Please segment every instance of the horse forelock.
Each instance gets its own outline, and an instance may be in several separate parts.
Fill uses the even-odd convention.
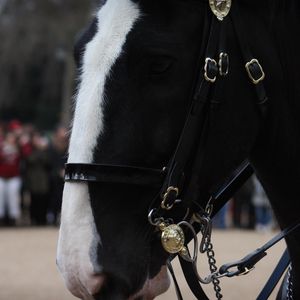
[[[103,132],[103,108],[105,96],[105,82],[115,62],[121,54],[128,34],[133,27],[140,14],[138,5],[129,0],[107,0],[100,8],[96,15],[97,21],[97,30],[91,40],[87,43],[83,54],[79,88],[76,96],[74,117],[69,149],[68,163],[92,163],[94,153],[99,135]],[[69,289],[78,297],[85,297],[93,292],[93,287],[88,286],[87,281],[96,273],[101,272],[101,267],[97,262],[97,247],[101,240],[97,232],[89,197],[88,184],[80,183],[66,183],[63,196],[62,215],[57,257],[58,265]],[[80,290],[75,286],[81,286]]]

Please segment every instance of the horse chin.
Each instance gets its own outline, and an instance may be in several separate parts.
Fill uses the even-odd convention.
[[[146,281],[142,289],[136,294],[130,297],[128,300],[135,300],[140,299],[147,300],[151,300],[162,294],[167,291],[170,286],[170,281],[166,266],[162,266],[162,267],[159,273],[153,278]]]

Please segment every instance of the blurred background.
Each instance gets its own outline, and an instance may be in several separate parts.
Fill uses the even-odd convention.
[[[76,73],[73,58],[73,46],[82,29],[90,22],[92,14],[96,7],[95,1],[67,0],[0,0],[0,112],[0,226],[57,224],[60,208],[61,194],[63,183],[63,170],[66,159],[66,151],[68,143],[68,132],[72,111],[72,98],[75,89]]]
[[[0,0],[0,179],[0,300],[31,299],[51,300],[60,299],[73,299],[66,290],[55,266],[55,252],[60,213],[63,184],[64,167],[68,142],[68,133],[72,112],[72,98],[74,94],[76,81],[76,72],[73,60],[73,45],[83,28],[87,26],[96,7],[96,1],[88,0]],[[255,178],[251,178],[245,185],[214,219],[214,225],[217,229],[218,242],[223,256],[232,253],[242,256],[232,257],[233,261],[242,257],[244,250],[249,252],[260,246],[253,241],[266,242],[276,228],[268,200],[263,190]],[[242,236],[249,250],[238,247],[241,252],[223,251],[222,243],[231,239],[233,243],[239,243]],[[224,299],[240,299],[240,294],[229,285],[228,292],[230,296]],[[174,294],[170,293],[160,299],[174,299]],[[269,264],[262,271],[269,271]],[[189,294],[185,299],[194,299]],[[245,289],[249,288],[249,284],[245,284]]]
[[[58,123],[68,125],[70,117],[70,101],[72,93],[74,69],[73,58],[73,45],[80,31],[88,24],[92,12],[95,8],[95,1],[89,0],[0,0],[0,35],[1,39],[0,50],[0,64],[1,70],[0,77],[0,117],[2,121],[8,121],[12,119],[17,119],[24,123],[30,123],[42,130],[53,130]]]

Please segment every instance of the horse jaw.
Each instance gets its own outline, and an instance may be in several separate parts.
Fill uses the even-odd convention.
[[[153,278],[146,281],[142,289],[138,293],[133,296],[132,296],[127,300],[133,300],[142,297],[143,300],[151,300],[162,294],[167,291],[170,286],[170,280],[168,275],[167,268],[166,266],[162,266],[162,267],[159,273]]]

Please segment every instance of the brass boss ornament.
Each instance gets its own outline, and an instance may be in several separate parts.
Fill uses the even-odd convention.
[[[185,246],[184,245],[185,241],[185,237],[184,233],[182,229],[179,225],[173,224],[167,226],[164,222],[159,225],[159,229],[162,231],[161,238],[161,242],[163,247],[168,253],[173,254],[179,253],[182,254],[186,254],[187,250]]]
[[[209,0],[210,7],[215,16],[221,21],[229,14],[231,8],[232,0]]]

